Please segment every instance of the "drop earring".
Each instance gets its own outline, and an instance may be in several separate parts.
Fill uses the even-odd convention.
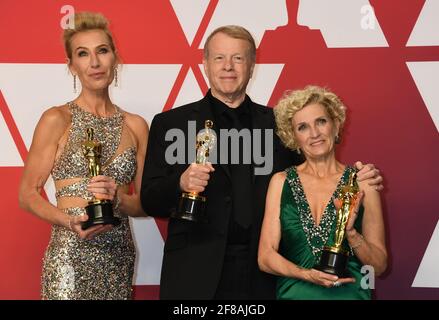
[[[115,67],[114,72],[115,83],[115,87],[118,87],[118,72],[117,67]]]
[[[73,78],[73,92],[76,93],[77,93],[76,77],[76,76],[74,73]]]

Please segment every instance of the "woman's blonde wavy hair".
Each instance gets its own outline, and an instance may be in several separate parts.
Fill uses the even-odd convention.
[[[336,140],[339,141],[344,123],[346,118],[346,108],[337,95],[325,88],[317,86],[308,86],[301,90],[287,91],[274,108],[274,112],[277,128],[276,132],[284,145],[288,148],[294,150],[298,149],[297,141],[296,141],[292,124],[292,119],[296,112],[311,104],[319,104],[325,107],[328,114],[333,121],[338,121],[340,125]]]

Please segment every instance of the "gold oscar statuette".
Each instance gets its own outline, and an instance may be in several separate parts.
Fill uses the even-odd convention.
[[[206,211],[205,213],[207,199],[206,197],[196,192],[182,192],[177,210],[170,216],[174,218],[187,220],[197,222],[207,222]],[[200,131],[197,135],[196,140],[196,158],[195,162],[198,164],[206,164],[208,161],[210,151],[214,148],[216,141],[216,137],[215,133],[212,129],[214,123],[210,120],[205,120],[205,129]]]
[[[333,244],[323,248],[319,264],[314,267],[316,269],[328,273],[336,275],[342,278],[350,277],[351,276],[347,269],[347,266],[350,252],[343,247],[343,240],[345,239],[346,225],[350,215],[354,208],[355,202],[359,189],[356,179],[356,173],[354,172],[350,174],[348,183],[342,186],[338,198],[342,203],[336,214],[336,225]]]
[[[88,216],[88,220],[82,223],[82,229],[85,230],[94,225],[111,224],[115,226],[120,224],[120,218],[114,217],[112,201],[106,200],[101,200],[94,197],[88,204],[85,209]],[[93,128],[87,128],[87,139],[81,143],[81,150],[87,162],[88,168],[88,178],[92,178],[101,174],[101,163],[100,163],[102,152],[102,144],[94,139],[94,132]]]

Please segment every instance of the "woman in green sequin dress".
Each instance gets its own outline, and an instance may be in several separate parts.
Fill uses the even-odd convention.
[[[384,226],[379,192],[358,174],[359,194],[346,226],[346,238],[343,245],[350,253],[348,268],[352,278],[341,278],[312,268],[318,263],[324,245],[333,243],[336,225],[336,207],[340,205],[336,198],[341,186],[347,183],[350,174],[356,170],[337,161],[335,155],[335,144],[339,142],[342,129],[345,119],[345,107],[336,95],[320,87],[309,86],[304,89],[287,93],[276,106],[275,113],[279,137],[287,147],[302,152],[306,159],[303,164],[275,174],[271,180],[267,194],[266,207],[259,247],[258,262],[261,270],[278,276],[277,291],[277,299],[370,299],[369,277],[378,276],[386,270],[387,261]]]
[[[43,114],[35,130],[33,141],[28,155],[20,188],[20,202],[21,206],[52,225],[51,238],[44,257],[42,277],[42,299],[130,299],[132,295],[132,283],[134,271],[135,251],[128,216],[146,216],[141,207],[139,194],[148,134],[148,126],[143,118],[125,111],[112,103],[109,97],[109,87],[113,80],[117,83],[117,67],[119,60],[106,20],[102,15],[93,13],[76,13],[75,18],[75,29],[65,29],[64,42],[75,89],[81,84],[82,91],[75,100],[64,105],[51,108]],[[81,223],[89,219],[84,209],[93,198],[113,201],[113,212],[121,221],[119,226],[99,225],[82,230]],[[87,131],[91,127],[94,132],[94,140],[101,142],[101,174],[89,179],[89,164],[82,151],[81,146],[87,138]],[[41,196],[41,191],[51,173],[56,189],[56,207]]]

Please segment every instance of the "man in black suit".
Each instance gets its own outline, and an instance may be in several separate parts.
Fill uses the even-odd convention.
[[[160,299],[275,299],[275,277],[258,270],[257,253],[260,231],[264,213],[266,192],[272,174],[302,161],[300,156],[284,148],[274,132],[275,124],[272,109],[255,103],[246,94],[246,88],[255,66],[256,45],[253,38],[247,30],[238,26],[225,26],[217,29],[208,37],[205,43],[203,65],[211,88],[202,100],[158,114],[154,117],[151,126],[142,182],[141,197],[143,209],[153,217],[168,217],[175,211],[182,192],[198,192],[207,198],[207,223],[200,223],[174,218],[169,219],[167,239],[165,243],[160,288]],[[176,141],[167,141],[167,132],[183,132],[185,139],[183,145],[187,146],[191,138],[190,121],[196,121],[196,132],[202,129],[206,120],[212,120],[217,137],[217,165],[191,163],[187,158],[185,163],[170,163],[171,154],[168,149]],[[237,143],[223,144],[225,138],[219,129],[234,129],[250,132],[251,142],[244,138]],[[244,159],[245,151],[250,143],[252,156],[250,162]],[[378,172],[368,165],[369,177]],[[185,157],[193,150],[186,150]],[[254,135],[259,129],[262,134]],[[225,153],[229,155],[220,159]],[[264,163],[259,160],[264,157]]]

